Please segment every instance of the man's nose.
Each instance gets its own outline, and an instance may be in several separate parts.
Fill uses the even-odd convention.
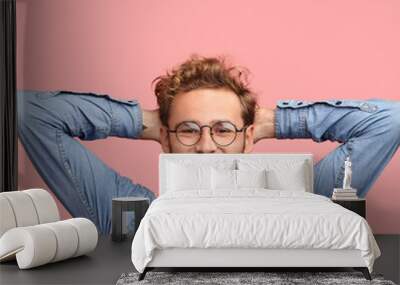
[[[216,152],[217,148],[217,146],[213,140],[211,136],[211,129],[209,128],[203,128],[201,137],[198,143],[195,145],[197,154],[198,153],[211,153]]]

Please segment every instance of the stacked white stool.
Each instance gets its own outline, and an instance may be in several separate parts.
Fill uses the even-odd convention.
[[[41,189],[28,189],[30,190],[5,192],[0,193],[0,262],[16,259],[20,269],[26,269],[83,255],[95,249],[98,239],[98,234],[96,226],[90,220],[83,218],[76,218],[60,221],[58,210],[55,202],[51,195],[45,190]]]

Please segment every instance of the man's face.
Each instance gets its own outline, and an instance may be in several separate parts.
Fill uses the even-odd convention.
[[[168,121],[168,126],[170,130],[175,130],[179,123],[186,121],[195,121],[199,126],[206,125],[211,125],[216,121],[228,121],[234,124],[238,129],[242,129],[244,123],[241,115],[242,111],[240,102],[238,97],[234,92],[224,89],[197,89],[186,93],[181,93],[175,96],[170,111],[170,115]],[[199,141],[195,144],[191,146],[183,145],[177,138],[175,133],[168,133],[166,127],[162,126],[160,130],[161,142],[162,148],[165,153],[247,153],[252,151],[253,141],[254,126],[250,124],[245,131],[237,133],[236,139],[229,146],[221,146],[215,143],[212,138],[210,132],[210,128],[206,127],[201,129],[201,136]]]

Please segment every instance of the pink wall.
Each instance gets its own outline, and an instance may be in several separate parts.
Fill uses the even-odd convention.
[[[17,0],[17,18],[18,40],[17,60],[19,89],[65,89],[106,93],[119,98],[134,98],[139,100],[144,108],[157,108],[156,102],[149,83],[168,68],[185,59],[194,52],[206,55],[228,55],[238,64],[246,66],[252,71],[252,85],[259,95],[261,105],[272,107],[278,99],[297,99],[316,100],[332,98],[350,98],[354,99],[373,98],[400,99],[400,2],[395,0],[377,1],[296,1],[229,1],[125,0],[70,0],[66,1],[42,0]],[[83,143],[110,165],[121,173],[158,192],[158,156],[162,148],[155,142],[109,138],[111,139]],[[368,219],[375,233],[400,233],[400,191],[396,177],[400,171],[399,151],[368,194]],[[265,140],[256,144],[255,152],[313,152],[317,161],[338,145],[328,142],[318,144],[308,140],[287,141]],[[20,147],[20,188],[45,186]],[[64,210],[63,217],[69,216]],[[141,167],[135,167],[139,161]]]

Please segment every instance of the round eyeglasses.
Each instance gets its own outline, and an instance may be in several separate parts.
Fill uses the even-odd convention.
[[[178,141],[182,144],[186,146],[192,146],[196,144],[200,141],[202,133],[202,128],[206,127],[210,128],[211,133],[210,134],[213,140],[217,145],[222,146],[227,146],[234,142],[237,136],[237,133],[242,131],[246,129],[246,127],[239,129],[232,123],[228,121],[219,121],[210,126],[211,125],[205,125],[199,126],[196,122],[190,121],[184,121],[177,125],[176,129],[172,130],[168,129],[168,133],[175,133]]]

